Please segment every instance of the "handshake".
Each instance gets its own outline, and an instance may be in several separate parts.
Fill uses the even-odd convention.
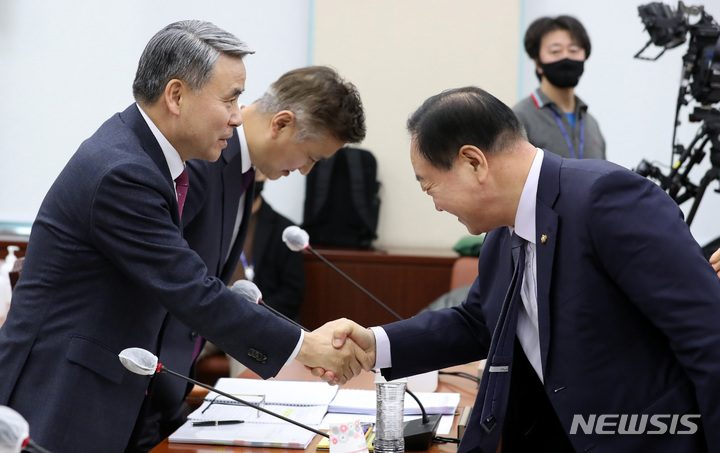
[[[350,320],[344,318],[329,322],[312,332],[306,332],[303,342],[296,358],[310,370],[314,376],[318,377],[332,385],[344,384],[364,370],[369,370],[373,368],[376,358],[376,346],[374,333]]]

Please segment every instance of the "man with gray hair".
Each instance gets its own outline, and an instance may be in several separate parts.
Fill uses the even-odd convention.
[[[242,119],[236,98],[243,92],[246,75],[242,57],[251,52],[243,41],[207,22],[185,21],[168,25],[151,39],[142,55],[133,87],[136,103],[110,118],[77,150],[50,189],[33,224],[22,275],[14,291],[12,307],[0,333],[0,404],[14,408],[28,420],[34,440],[55,453],[97,451],[117,453],[134,449],[133,427],[142,421],[154,383],[149,377],[131,374],[119,363],[118,352],[133,346],[159,353],[169,313],[236,357],[265,379],[272,376],[293,357],[308,366],[323,366],[348,379],[369,365],[367,355],[354,345],[334,355],[327,326],[308,333],[230,291],[220,279],[208,277],[205,263],[183,240],[181,219],[188,184],[185,161],[193,158],[216,161]],[[266,341],[266,332],[273,332],[272,341]]]
[[[184,237],[192,250],[198,253],[208,267],[208,275],[220,278],[225,284],[229,284],[240,259],[251,222],[251,212],[254,199],[253,184],[243,185],[244,176],[257,169],[274,180],[295,170],[307,175],[316,162],[331,156],[346,143],[358,143],[365,138],[365,118],[359,93],[353,84],[345,80],[332,68],[325,66],[312,66],[292,70],[284,74],[254,103],[240,107],[243,121],[216,162],[193,159],[188,162],[190,185],[183,213]],[[146,418],[139,450],[156,445],[185,422],[187,409],[184,404],[186,384],[173,376],[159,375],[153,390],[151,411]],[[176,371],[190,375],[202,341],[194,330],[173,317],[168,324],[163,338],[161,361]],[[293,293],[293,284],[300,286],[296,280],[288,281],[285,274],[280,293]],[[280,303],[280,298],[267,297],[267,288],[261,288],[269,304]],[[267,252],[254,249],[252,256],[259,257]],[[302,261],[301,255],[292,254]],[[258,223],[257,230],[264,227]]]

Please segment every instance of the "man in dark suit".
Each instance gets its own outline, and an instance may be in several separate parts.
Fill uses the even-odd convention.
[[[289,249],[282,239],[282,234],[286,228],[296,224],[275,210],[262,195],[266,177],[258,171],[254,188],[255,194],[247,237],[240,262],[231,280],[231,284],[239,279],[248,279],[254,282],[262,293],[264,302],[285,316],[297,322],[301,321],[300,311],[305,289],[305,275],[303,254]]]
[[[525,138],[523,128],[509,107],[481,89],[470,87],[446,91],[430,98],[407,120],[411,138],[411,161],[422,190],[432,197],[437,210],[453,213],[472,235],[488,232],[479,256],[479,274],[465,303],[458,307],[424,313],[407,320],[368,330],[346,321],[337,326],[374,356],[388,380],[489,357],[481,387],[459,452],[495,452],[502,436],[502,451],[695,452],[720,451],[720,291],[720,282],[689,230],[677,205],[655,184],[626,169],[604,161],[564,159],[532,146]]]
[[[241,120],[237,99],[244,89],[246,44],[207,21],[182,21],[167,26],[151,39],[141,57],[132,91],[137,102],[109,119],[77,150],[50,189],[33,224],[22,274],[14,290],[12,307],[0,333],[0,404],[16,409],[28,422],[35,441],[54,452],[122,452],[134,449],[133,427],[141,424],[153,382],[150,377],[130,373],[118,360],[119,351],[136,346],[159,354],[168,311],[267,379],[293,358],[311,366],[323,362],[349,379],[366,363],[366,356],[355,345],[340,354],[330,354],[332,333],[326,328],[306,333],[229,290],[221,280],[208,276],[204,262],[183,240],[181,219],[184,197],[184,161],[193,158],[217,160]],[[272,332],[272,341],[267,341],[266,332]]]
[[[183,235],[191,249],[198,253],[207,267],[209,276],[218,277],[224,284],[229,284],[240,259],[251,218],[254,176],[248,181],[244,175],[251,175],[256,166],[258,172],[276,179],[296,169],[306,175],[317,161],[331,156],[346,143],[358,143],[365,137],[364,114],[359,94],[353,84],[344,80],[334,69],[323,66],[312,66],[289,71],[274,82],[260,99],[248,106],[241,106],[243,124],[235,129],[233,136],[217,161],[190,160],[187,165],[191,182],[183,213]],[[146,419],[138,451],[148,450],[177,429],[186,419],[186,408],[183,402],[188,390],[186,383],[173,376],[158,375],[151,397],[151,409]],[[191,376],[202,342],[195,329],[170,316],[163,339],[161,361],[175,371]],[[273,250],[282,249],[296,265],[299,259],[302,270],[302,255],[289,250],[275,231],[263,228],[255,233],[259,247],[271,246]],[[274,297],[264,292],[264,298],[272,303]],[[257,256],[265,256],[265,251],[256,249]],[[276,236],[273,243],[269,245],[270,235]]]

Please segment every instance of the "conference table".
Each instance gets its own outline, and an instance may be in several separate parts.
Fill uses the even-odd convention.
[[[260,453],[298,453],[299,450],[274,448],[241,447],[210,445],[169,443],[167,439],[154,448],[149,453],[204,453],[227,452]],[[464,407],[472,407],[478,388],[477,382],[460,376],[444,374],[440,373],[436,392],[460,393],[459,413]],[[320,381],[315,377],[297,361],[293,361],[290,365],[284,367],[275,379],[283,380]],[[363,372],[340,388],[369,389],[374,389],[374,372]],[[466,373],[478,376],[479,362],[474,362],[467,364],[449,368],[441,371]],[[457,449],[457,443],[440,443],[434,442],[428,451],[430,453],[454,453]],[[458,415],[456,414],[450,433],[442,437],[457,438],[457,429]],[[321,436],[317,435],[305,451],[314,453]],[[244,378],[260,378],[248,369],[237,377]],[[202,397],[204,391],[197,386],[190,396]]]

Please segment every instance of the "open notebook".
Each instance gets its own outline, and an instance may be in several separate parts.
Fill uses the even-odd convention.
[[[169,437],[170,443],[188,443],[305,449],[314,438],[314,433],[213,392],[209,392],[201,406],[188,416],[188,421]],[[259,404],[266,409],[317,429],[337,391],[337,387],[330,386],[323,382],[308,382],[230,378],[222,378],[215,384],[217,389],[253,404]],[[244,423],[216,426],[191,426],[194,421],[240,420]]]

